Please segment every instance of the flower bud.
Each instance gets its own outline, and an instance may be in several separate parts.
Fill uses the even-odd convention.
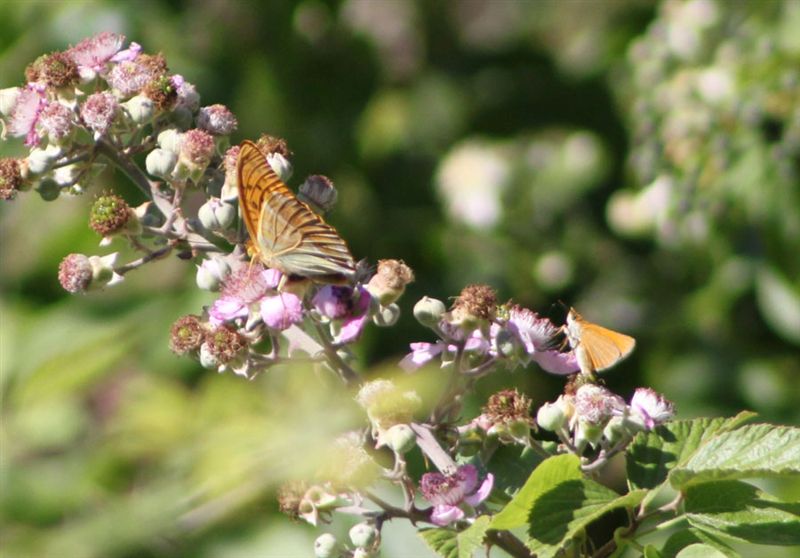
[[[389,305],[397,300],[403,293],[406,285],[414,280],[413,271],[401,260],[390,260],[379,260],[376,274],[370,279],[367,288],[374,297],[378,299],[379,303],[383,306]]]
[[[0,115],[9,117],[16,104],[22,88],[16,87],[8,88],[0,89]]]
[[[208,344],[207,343],[203,343],[200,348],[200,356],[199,360],[202,367],[210,370],[217,369],[220,363],[218,358],[212,353]]]
[[[173,153],[177,155],[180,151],[182,133],[174,128],[168,128],[159,133],[157,137],[157,143],[160,148]]]
[[[312,175],[307,178],[299,188],[298,198],[302,201],[309,204],[321,213],[325,213],[331,210],[336,202],[338,195],[333,183],[330,179],[322,175]]]
[[[293,172],[293,168],[291,163],[285,156],[280,153],[271,153],[266,156],[267,161],[282,181],[286,182],[290,179]]]
[[[373,316],[373,321],[377,326],[384,327],[390,327],[396,324],[399,318],[401,312],[399,306],[393,303],[387,306],[380,306],[377,311]]]
[[[518,342],[518,337],[507,329],[500,329],[495,337],[494,341],[499,355],[506,358],[518,355],[521,356],[521,348],[522,348]]]
[[[123,109],[127,112],[132,122],[136,124],[145,124],[151,121],[155,113],[155,109],[154,102],[146,96],[142,94],[138,94],[122,104]]]
[[[580,420],[575,430],[574,440],[573,442],[580,454],[588,442],[594,448],[603,436],[603,427]]]
[[[61,155],[63,151],[61,147],[54,145],[48,145],[45,149],[37,148],[32,148],[27,158],[28,171],[33,174],[41,174],[50,169],[52,165]]]
[[[201,265],[197,266],[196,283],[200,289],[206,290],[214,292],[218,291],[222,283],[230,272],[230,266],[224,259],[213,256],[202,261]]]
[[[48,177],[39,182],[35,189],[44,201],[53,201],[57,199],[61,192],[61,188],[57,182],[53,179]]]
[[[396,424],[388,429],[384,434],[382,438],[392,450],[399,454],[404,454],[413,449],[416,445],[416,435],[408,424]]]
[[[545,430],[553,432],[559,432],[566,428],[572,413],[572,405],[570,401],[562,395],[553,403],[548,402],[542,405],[538,410],[536,419],[539,426]]]
[[[350,529],[349,534],[350,539],[354,546],[362,548],[369,548],[373,546],[378,537],[378,531],[373,525],[366,523],[360,523],[355,525]]]
[[[374,558],[374,553],[367,549],[358,547],[354,550],[352,554],[352,558]]]
[[[176,154],[165,149],[156,148],[147,155],[145,162],[146,169],[149,174],[161,178],[168,178],[174,170],[178,158]]]
[[[314,547],[315,558],[339,558],[342,553],[342,549],[335,536],[329,533],[324,533],[315,540]]]
[[[446,307],[442,301],[426,296],[425,296],[415,304],[413,311],[414,317],[423,325],[430,328],[437,327],[443,316],[446,311]]]
[[[614,445],[631,435],[626,419],[621,416],[613,416],[607,423],[603,430],[603,437],[607,439],[610,444]]]
[[[74,253],[65,257],[61,262],[59,266],[58,277],[60,283],[65,290],[71,293],[82,293],[88,291],[92,278],[92,266],[88,257],[82,254]]]
[[[218,198],[211,197],[206,203],[202,205],[198,211],[198,217],[203,227],[210,231],[220,232],[226,229],[232,224],[236,217],[237,212],[237,208],[230,204],[222,201]]]
[[[279,177],[285,182],[291,177],[292,171],[292,167],[289,158],[291,153],[284,139],[263,135],[257,142],[258,147],[266,156],[267,161]]]

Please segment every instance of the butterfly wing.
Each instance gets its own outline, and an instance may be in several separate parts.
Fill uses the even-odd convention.
[[[581,331],[580,344],[586,352],[594,371],[601,371],[609,368],[629,355],[635,346],[635,339],[631,337],[591,323],[584,323]]]
[[[242,213],[256,253],[265,265],[278,268],[285,273],[325,281],[338,277],[351,278],[355,272],[355,263],[345,242],[331,226],[327,224],[305,204],[299,201],[279,178],[256,145],[251,142],[243,142],[238,163],[238,173]]]

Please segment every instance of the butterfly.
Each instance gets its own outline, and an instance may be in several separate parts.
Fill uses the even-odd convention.
[[[610,368],[629,355],[635,347],[635,339],[622,333],[616,332],[585,320],[574,308],[570,308],[567,318],[567,324],[563,327],[570,345],[574,351],[582,373],[588,376],[593,376],[593,372],[599,372]]]
[[[242,143],[237,165],[240,209],[250,238],[248,252],[267,267],[278,269],[286,276],[307,278],[320,283],[344,284],[353,282],[356,269],[354,260],[345,242],[333,227],[329,225],[306,204],[298,200],[293,193],[279,178],[268,162],[263,152],[251,140]]]

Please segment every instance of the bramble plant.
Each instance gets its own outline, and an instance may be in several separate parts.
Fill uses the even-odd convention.
[[[592,373],[588,341],[526,308],[500,301],[488,285],[467,285],[450,305],[425,296],[413,306],[414,315],[432,341],[416,342],[398,366],[409,375],[435,373],[441,386],[432,403],[394,378],[365,379],[351,350],[366,326],[391,327],[399,319],[399,299],[414,276],[409,266],[396,259],[379,260],[375,269],[360,264],[351,281],[317,282],[263,266],[257,254],[250,258],[239,203],[238,146],[230,146],[229,136],[238,128],[235,115],[223,105],[202,106],[195,87],[168,69],[167,61],[112,33],[102,33],[64,51],[43,55],[26,68],[26,85],[0,90],[3,137],[25,138],[26,158],[0,158],[0,195],[5,201],[33,188],[47,201],[88,191],[107,164],[122,170],[148,200],[135,208],[116,193],[100,192],[92,206],[88,224],[102,237],[101,248],[124,240],[140,257],[120,263],[118,253],[66,255],[57,273],[60,283],[70,294],[111,287],[146,264],[171,255],[197,263],[196,286],[220,294],[210,306],[176,320],[168,340],[174,353],[198,360],[203,367],[252,379],[278,364],[304,362],[334,372],[364,410],[366,429],[342,433],[327,452],[326,462],[314,475],[286,483],[279,491],[279,508],[290,516],[319,526],[338,512],[359,518],[344,542],[327,533],[316,539],[315,552],[319,558],[375,556],[388,520],[409,519],[432,550],[445,557],[465,557],[484,547],[500,547],[513,556],[610,556],[631,547],[647,556],[737,556],[730,543],[800,545],[800,502],[785,502],[742,479],[800,476],[800,429],[753,423],[754,415],[745,411],[732,418],[674,420],[673,404],[648,387],[637,388],[628,401],[608,390]],[[481,377],[529,367],[568,378],[562,396],[533,410],[528,396],[508,388],[489,397],[478,417],[464,417],[463,400]],[[331,209],[337,197],[331,180],[312,175],[299,188],[298,199],[320,215]],[[291,174],[290,152],[284,141],[266,135],[256,143],[271,168],[285,182]],[[623,495],[597,481],[599,471],[616,456],[625,456],[628,487]],[[588,537],[586,529],[614,510],[625,510],[627,522],[612,532]],[[419,451],[431,469],[416,477],[407,463]],[[205,197],[195,217],[186,210],[189,197]]]

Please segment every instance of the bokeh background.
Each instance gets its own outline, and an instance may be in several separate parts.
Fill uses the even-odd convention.
[[[800,425],[800,2],[794,1],[427,1],[420,0],[259,2],[216,0],[28,2],[0,2],[0,87],[20,85],[25,66],[42,53],[63,49],[98,31],[113,30],[166,57],[171,70],[197,85],[203,104],[225,103],[240,117],[235,141],[268,133],[286,138],[295,154],[295,184],[309,174],[327,174],[339,186],[339,204],[330,218],[360,259],[403,258],[418,277],[401,302],[405,313],[396,328],[368,330],[357,350],[367,374],[389,373],[412,341],[432,341],[409,311],[422,294],[447,300],[470,282],[487,282],[500,294],[560,321],[565,315],[557,300],[577,307],[588,319],[634,335],[639,343],[633,356],[607,375],[607,386],[627,397],[637,385],[650,385],[676,402],[680,418],[727,415],[747,407],[766,420]],[[311,371],[281,368],[250,382],[206,371],[167,350],[170,323],[214,299],[194,286],[194,266],[178,260],[155,263],[105,292],[70,298],[55,278],[59,260],[70,252],[104,253],[86,223],[92,193],[47,204],[32,192],[0,207],[0,393],[2,397],[0,528],[3,557],[239,557],[308,556],[317,531],[278,515],[274,487],[297,469],[308,447],[322,447],[332,431],[364,423],[350,399]],[[486,378],[464,413],[473,417],[490,392],[514,384],[540,403],[558,395],[562,380],[533,368]],[[384,557],[426,556],[412,531],[398,523],[387,526]],[[142,201],[118,173],[102,179],[134,203]],[[20,143],[4,142],[0,153],[23,154]]]

